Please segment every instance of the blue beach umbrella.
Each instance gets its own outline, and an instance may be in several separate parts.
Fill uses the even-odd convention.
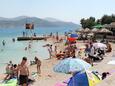
[[[84,69],[88,69],[92,66],[90,64],[86,62],[81,59],[77,58],[68,58],[63,60],[62,60],[56,65],[55,66],[53,69],[55,72],[66,73],[74,72],[79,71],[86,70]]]
[[[67,86],[96,86],[96,84],[97,84],[101,81],[99,77],[97,75],[90,71],[83,71],[81,72],[77,72],[73,75],[74,76],[70,78],[70,81],[69,81]]]
[[[78,36],[78,34],[71,34],[70,37],[75,38],[79,37]]]

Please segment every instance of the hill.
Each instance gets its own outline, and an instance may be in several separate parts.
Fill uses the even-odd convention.
[[[13,18],[6,18],[0,17],[0,28],[11,28],[24,27],[24,24],[27,23],[34,23],[35,25],[35,27],[77,27],[75,28],[79,27],[79,25],[71,22],[60,21],[60,20],[52,18],[47,18],[43,19],[35,17],[20,16],[19,17]]]

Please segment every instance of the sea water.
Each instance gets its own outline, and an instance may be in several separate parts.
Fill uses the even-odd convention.
[[[17,39],[14,43],[12,40],[12,38],[16,38],[15,39],[19,36],[22,36],[22,32],[26,30],[23,28],[12,28],[4,29],[6,28],[1,28],[0,31],[0,70],[3,70],[1,71],[0,72],[1,73],[3,73],[5,70],[6,63],[10,62],[8,61],[12,61],[12,62],[17,64],[20,63],[21,60],[24,56],[28,58],[29,61],[34,60],[35,55],[36,56],[40,58],[41,59],[47,59],[49,58],[49,54],[47,48],[42,46],[46,44],[49,42],[43,41],[17,41]],[[65,27],[58,27],[54,28],[53,26],[53,28],[47,27],[48,28],[44,27],[44,29],[42,26],[41,28],[37,28],[33,31],[38,35],[50,34],[52,32],[54,34],[56,34],[56,32],[59,32],[59,34],[63,34],[64,32],[75,31],[76,29],[77,28]],[[31,44],[31,48],[27,50],[25,50],[25,46],[26,47],[30,46],[28,45]],[[2,41],[5,40],[5,44],[6,42],[5,46],[2,45]]]

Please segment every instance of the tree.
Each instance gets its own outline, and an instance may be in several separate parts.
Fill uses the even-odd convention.
[[[112,21],[112,16],[104,15],[101,19],[101,23],[102,25],[106,24],[110,24]]]
[[[101,24],[101,19],[97,19],[96,22],[96,24]]]
[[[91,29],[95,24],[95,18],[93,17],[91,17],[87,19],[82,18],[84,19],[81,19],[81,24],[83,28],[90,28]]]
[[[115,22],[115,15],[113,13],[111,16],[112,18],[112,22]]]
[[[86,22],[84,18],[82,19],[80,20],[82,21],[80,21],[83,28],[86,28]]]
[[[95,17],[90,17],[86,19],[82,18],[81,21],[80,21],[83,28],[88,28],[93,29],[91,28],[97,24],[101,24],[104,25],[105,24],[109,24],[113,22],[115,22],[115,15],[113,14],[111,15],[106,15],[102,16],[102,18],[96,20]]]

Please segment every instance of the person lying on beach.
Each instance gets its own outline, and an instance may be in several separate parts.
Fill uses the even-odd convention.
[[[35,59],[35,63],[37,64],[37,73],[40,74],[41,74],[41,62],[37,57],[33,58]]]
[[[56,57],[59,61],[59,59],[63,59],[65,55],[64,54],[65,52],[60,51],[57,55],[56,53]]]
[[[18,65],[18,71],[19,81],[19,85],[22,86],[28,86],[28,81],[29,71],[27,65],[26,66],[27,58],[25,57],[24,56],[20,65]]]
[[[88,58],[84,58],[82,59],[93,66],[93,62],[90,58],[86,57]]]

